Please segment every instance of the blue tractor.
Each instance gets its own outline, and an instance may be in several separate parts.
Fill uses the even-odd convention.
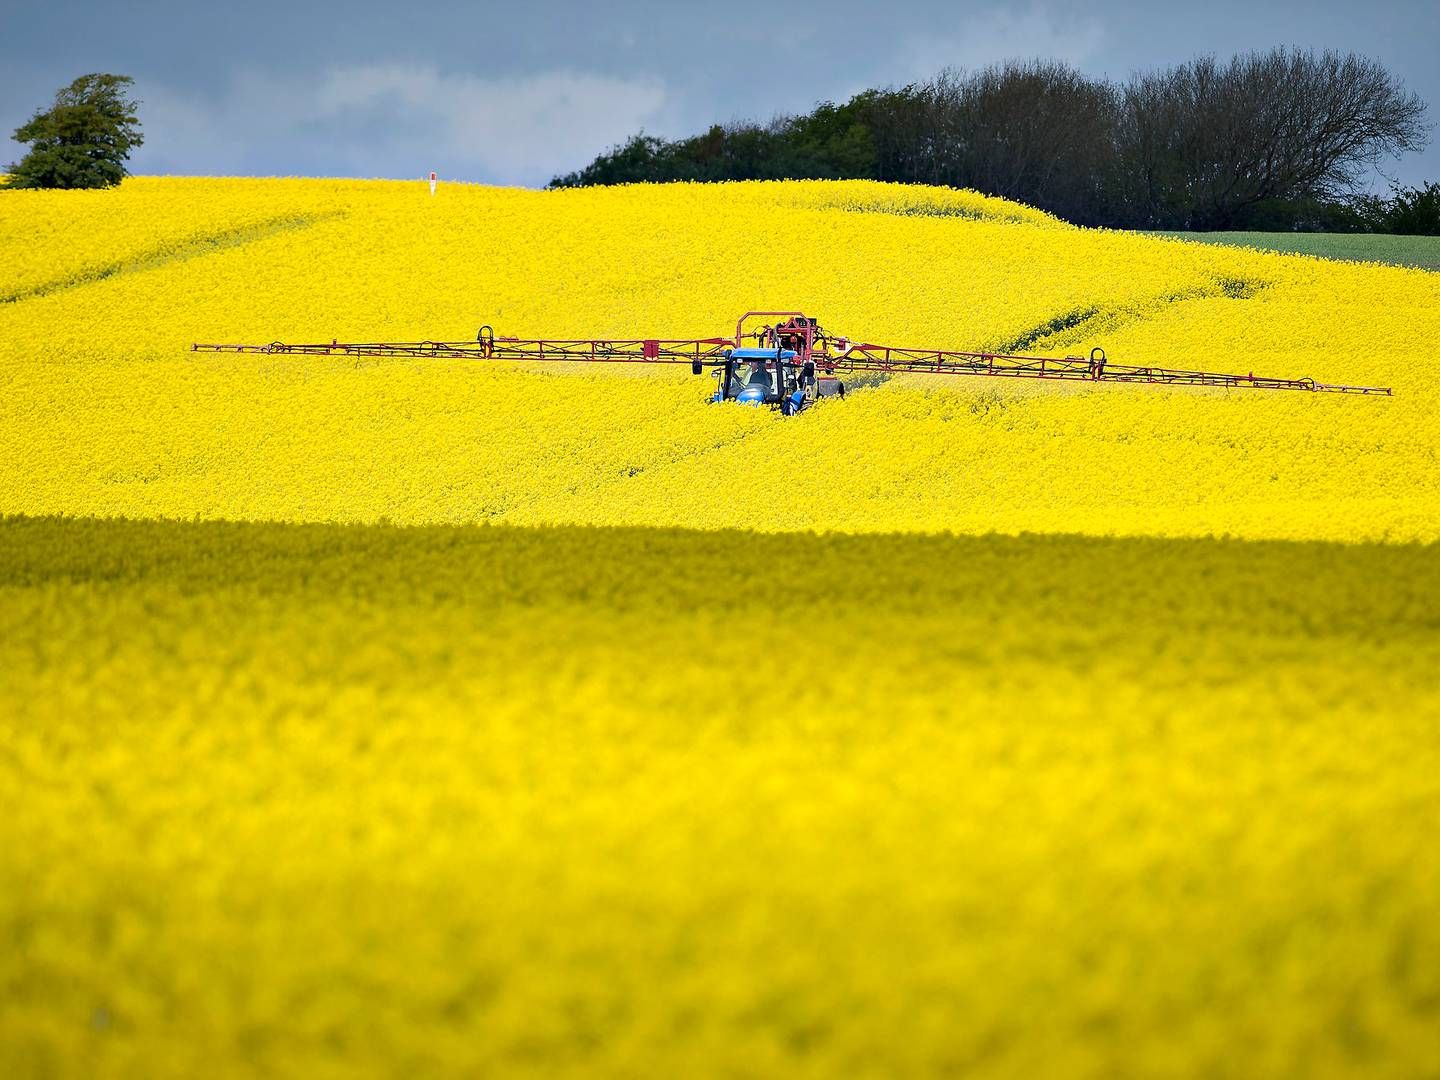
[[[778,407],[783,415],[793,415],[802,411],[820,397],[845,396],[845,386],[839,379],[817,374],[815,362],[801,359],[796,350],[781,348],[734,348],[714,370],[717,386],[711,400],[717,402],[733,401],[745,405]]]

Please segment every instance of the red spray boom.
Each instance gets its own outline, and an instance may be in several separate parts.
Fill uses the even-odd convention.
[[[192,351],[361,357],[405,357],[491,360],[690,364],[697,374],[706,366],[721,370],[721,387],[716,400],[745,399],[733,386],[740,367],[749,366],[752,384],[760,385],[762,372],[770,384],[763,403],[800,408],[827,392],[825,383],[834,383],[840,374],[863,372],[940,374],[1070,381],[1223,387],[1262,390],[1288,390],[1390,396],[1391,388],[1322,383],[1309,378],[1283,378],[1142,365],[1113,364],[1098,347],[1086,357],[1052,357],[882,345],[827,334],[816,321],[799,312],[752,312],[739,318],[734,336],[693,339],[536,339],[496,336],[490,326],[482,326],[474,342],[398,342],[243,345],[195,343]],[[747,332],[746,323],[759,317],[777,320]],[[756,342],[752,348],[743,347],[747,338]]]

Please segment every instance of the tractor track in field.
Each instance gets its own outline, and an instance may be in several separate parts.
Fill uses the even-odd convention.
[[[592,478],[583,488],[591,492],[601,489],[611,489],[621,486],[638,477],[657,472],[725,450],[765,432],[765,427],[743,431],[708,446],[696,447],[671,458],[647,464],[624,466],[623,470],[601,477]],[[550,493],[535,494],[483,515],[481,521],[512,523],[512,515],[520,514],[523,522],[523,512],[542,503],[574,498],[582,493],[582,485],[577,485],[560,494]]]
[[[244,246],[283,232],[305,229],[326,221],[346,216],[347,211],[338,210],[315,214],[289,215],[246,226],[193,237],[176,245],[151,250],[129,258],[85,269],[65,278],[0,295],[0,304],[12,304],[40,298],[71,289],[79,288],[117,277],[158,269],[174,263],[183,262],[221,251]]]
[[[1150,318],[1165,306],[1183,301],[1224,297],[1233,300],[1249,300],[1269,286],[1270,282],[1235,278],[1216,277],[1207,284],[1194,288],[1162,294],[1136,304],[1113,307],[1092,304],[1066,311],[998,343],[992,351],[1009,354],[1045,347],[1048,340],[1098,320],[1106,323],[1109,329],[1114,330],[1125,324]]]

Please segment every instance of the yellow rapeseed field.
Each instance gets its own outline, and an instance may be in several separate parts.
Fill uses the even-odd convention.
[[[539,1075],[1440,1076],[1440,470],[1432,357],[1440,332],[1440,275],[1076,229],[1028,208],[968,193],[854,182],[638,187],[550,192],[384,182],[133,178],[112,192],[0,193],[0,1076]],[[706,403],[711,382],[668,369],[190,354],[190,341],[470,339],[481,322],[517,336],[715,336],[747,308],[795,308],[852,337],[897,344],[1078,353],[1101,344],[1113,360],[1394,386],[1394,399],[896,377],[794,417]]]
[[[1440,520],[1429,351],[1440,337],[1440,277],[1421,271],[1341,264],[1071,228],[1035,212],[971,194],[853,182],[694,186],[551,192],[448,186],[433,200],[413,183],[134,179],[114,193],[10,192],[0,204],[0,295],[30,295],[0,308],[0,452],[16,466],[0,478],[0,506],[9,513],[420,524],[492,521],[874,531],[1048,532],[1348,540],[1434,540]],[[1071,316],[1094,312],[1071,330],[1036,337],[1031,349],[1061,354],[1103,345],[1112,359],[1396,386],[1395,399],[1355,400],[1317,395],[896,380],[790,426],[735,410],[699,408],[711,383],[668,372],[635,379],[448,361],[373,365],[188,354],[190,341],[472,339],[480,322],[517,336],[709,336],[726,332],[744,309],[800,307],[850,337],[899,344],[996,348]]]

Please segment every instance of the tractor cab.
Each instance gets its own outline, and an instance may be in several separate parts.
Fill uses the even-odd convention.
[[[733,401],[739,404],[777,408],[787,416],[801,412],[818,398],[844,394],[844,384],[832,377],[817,377],[815,361],[803,360],[795,349],[777,348],[737,348],[730,350],[721,363],[715,365],[714,375],[718,384],[711,400],[716,403]],[[702,367],[697,363],[693,365],[697,375]]]
[[[844,396],[844,385],[834,374],[827,347],[828,338],[816,321],[796,312],[747,312],[737,323],[734,348],[724,349],[715,360],[697,356],[692,359],[692,372],[698,376],[709,366],[718,384],[711,401],[718,403],[728,402],[773,408],[788,416],[802,412],[821,397]],[[746,334],[745,323],[751,318],[768,315],[786,315],[787,319]],[[756,341],[755,347],[742,347],[741,342],[747,337]],[[709,344],[724,344],[713,340]]]
[[[738,403],[757,406],[779,404],[785,391],[786,367],[792,367],[797,354],[793,350],[743,348],[733,350],[726,363],[717,371],[724,384],[717,400],[733,400]]]

